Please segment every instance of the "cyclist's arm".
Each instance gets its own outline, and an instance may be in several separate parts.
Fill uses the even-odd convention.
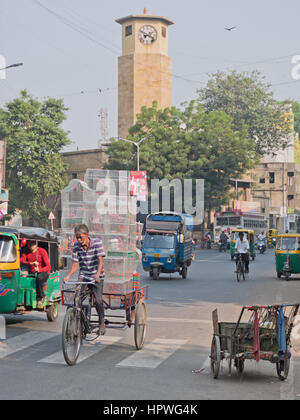
[[[95,276],[96,280],[96,282],[99,281],[99,278],[103,268],[103,257],[101,256],[99,256],[99,261],[98,268],[97,272]]]
[[[68,282],[72,276],[72,275],[76,273],[78,269],[78,262],[73,262],[72,266],[66,277],[62,280],[65,282]]]

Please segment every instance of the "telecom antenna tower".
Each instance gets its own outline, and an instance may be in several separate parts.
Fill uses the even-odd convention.
[[[99,112],[98,116],[100,119],[100,132],[101,136],[99,142],[98,141],[98,146],[99,148],[103,148],[109,144],[108,122],[108,112],[107,108],[101,108]]]

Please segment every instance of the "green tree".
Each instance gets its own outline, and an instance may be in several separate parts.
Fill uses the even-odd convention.
[[[291,104],[292,106],[293,115],[294,119],[294,131],[300,134],[300,103],[296,101],[290,100],[286,100],[279,103],[284,104]]]
[[[232,117],[236,129],[240,130],[243,124],[247,124],[249,132],[249,136],[255,143],[255,150],[261,155],[274,152],[287,146],[289,142],[290,126],[284,118],[284,109],[273,97],[273,93],[260,72],[254,71],[249,73],[233,71],[229,73],[220,72],[211,75],[206,87],[198,90],[199,97],[198,100],[203,105],[206,112],[217,111],[223,111]]]
[[[60,153],[63,147],[70,143],[67,134],[60,126],[66,118],[66,109],[62,100],[51,99],[41,102],[35,99],[24,90],[19,97],[6,104],[5,108],[0,111],[0,138],[6,138],[7,142],[6,171],[6,186],[9,191],[9,214],[14,213],[16,209],[21,210],[24,217],[34,223],[45,227],[50,209],[50,204],[58,195],[66,183],[65,176],[65,167]]]
[[[254,142],[248,139],[248,133],[246,125],[242,122],[240,131],[236,131],[232,118],[222,111],[204,112],[203,107],[198,103],[193,101],[183,104],[183,110],[174,107],[170,109],[159,110],[155,101],[150,108],[143,107],[135,125],[130,129],[128,139],[136,142],[151,133],[152,137],[143,142],[140,148],[140,168],[148,171],[148,179],[205,179],[205,205],[206,209],[216,208],[228,201],[231,189],[230,180],[239,177],[254,165],[256,161],[256,154],[254,150]],[[136,154],[135,146],[121,141],[114,141],[107,151],[109,158],[107,164],[107,169],[124,169],[129,170],[136,169]]]

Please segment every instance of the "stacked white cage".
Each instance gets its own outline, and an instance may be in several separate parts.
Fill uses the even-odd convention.
[[[132,280],[137,268],[138,261],[136,251],[136,197],[129,195],[129,172],[94,169],[87,169],[84,180],[71,180],[68,186],[62,192],[62,229],[61,256],[67,258],[67,267],[71,267],[72,248],[76,240],[74,236],[74,227],[79,224],[85,224],[89,229],[91,239],[98,236],[102,239],[106,255],[104,259],[105,281],[105,292],[113,291],[122,293],[132,288]]]

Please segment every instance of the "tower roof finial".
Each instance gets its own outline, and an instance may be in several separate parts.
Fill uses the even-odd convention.
[[[144,9],[143,13],[146,14],[148,13],[147,8],[144,8]]]

